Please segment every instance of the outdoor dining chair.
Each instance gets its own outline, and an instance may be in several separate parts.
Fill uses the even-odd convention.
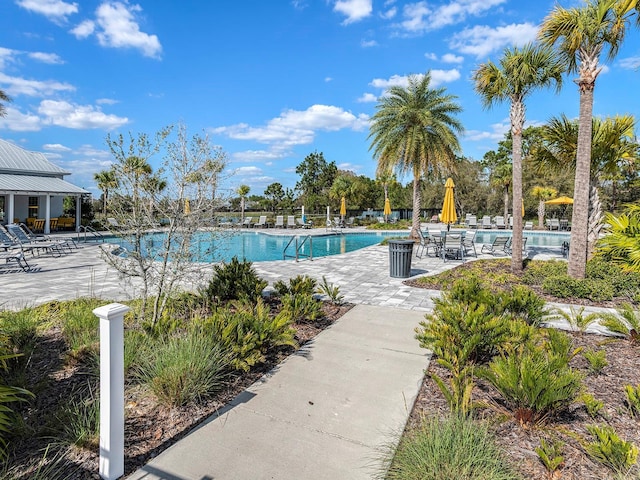
[[[446,232],[444,235],[444,239],[442,243],[442,258],[445,263],[447,261],[447,257],[457,259],[462,259],[464,262],[464,257],[465,249],[462,242],[462,234]]]

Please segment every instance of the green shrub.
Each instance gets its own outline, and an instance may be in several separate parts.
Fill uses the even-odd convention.
[[[484,304],[474,304],[468,305],[446,298],[442,300],[436,300],[433,314],[425,315],[426,321],[421,322],[416,330],[416,337],[419,341],[422,348],[430,349],[437,357],[451,359],[461,365],[485,361],[495,355],[500,347],[508,340],[510,332],[509,323],[501,317],[493,315]]]
[[[390,463],[390,467],[383,477],[389,480],[513,480],[521,478],[508,463],[502,450],[497,445],[494,438],[485,425],[472,420],[453,416],[446,419],[424,419],[421,424],[409,432],[401,441]]]
[[[296,277],[289,279],[289,284],[281,280],[274,283],[274,287],[280,296],[283,296],[288,294],[295,295],[313,295],[315,292],[317,284],[316,280],[305,275],[299,275]]]
[[[597,375],[601,374],[604,368],[608,365],[608,361],[606,359],[606,351],[603,349],[599,350],[585,350],[583,353],[583,357],[587,360],[590,373]]]
[[[555,441],[548,443],[544,438],[540,438],[540,446],[535,449],[541,461],[549,473],[550,478],[553,478],[553,473],[563,464],[564,460],[562,453],[563,442]]]
[[[611,300],[615,294],[612,286],[608,281],[596,279],[575,279],[566,275],[554,275],[546,278],[542,284],[543,292],[550,295],[560,298],[585,298],[594,301],[600,301]]]
[[[479,370],[478,374],[489,381],[500,393],[518,421],[525,424],[541,422],[569,406],[577,397],[582,386],[582,375],[568,366],[570,354],[559,332],[552,330],[547,340],[541,345],[527,344],[518,352],[508,349],[492,360],[488,367]]]
[[[627,303],[617,310],[617,314],[605,314],[600,324],[613,332],[618,333],[625,336],[635,343],[640,344],[640,312],[634,310],[632,306]]]
[[[320,293],[327,296],[331,302],[336,305],[342,305],[344,301],[344,296],[340,294],[340,288],[332,283],[329,283],[323,274],[322,281],[318,288],[318,293]]]
[[[527,263],[523,273],[522,282],[528,285],[541,285],[547,277],[553,277],[562,276],[567,274],[567,263],[562,261],[553,260],[547,261],[540,261],[534,260]]]
[[[633,417],[637,414],[640,414],[640,385],[634,387],[630,385],[625,385],[624,390],[625,390],[626,402],[628,406],[630,412]]]
[[[510,291],[501,292],[498,296],[498,308],[501,313],[520,319],[530,325],[538,326],[548,314],[545,306],[546,302],[531,289],[524,286],[516,286]]]
[[[604,402],[598,400],[591,394],[587,393],[583,393],[580,397],[580,399],[584,405],[588,414],[591,418],[595,418],[599,415],[601,411],[604,406]]]
[[[282,311],[273,318],[270,314],[269,308],[259,299],[255,306],[237,305],[237,310],[221,309],[197,326],[196,330],[201,330],[222,344],[231,354],[231,364],[236,370],[248,371],[252,366],[265,361],[269,349],[283,346],[298,347],[295,338],[295,330],[291,327],[292,319],[290,315]]]
[[[468,415],[473,407],[472,393],[474,385],[473,378],[473,366],[469,365],[463,366],[449,363],[444,359],[438,359],[438,362],[449,369],[451,374],[449,381],[449,385],[440,377],[434,373],[430,373],[430,376],[439,388],[446,400],[451,412],[455,414],[459,414],[464,416]]]
[[[290,317],[294,323],[305,322],[313,322],[325,316],[322,310],[321,303],[309,294],[287,294],[282,297],[282,312]]]
[[[229,355],[226,349],[217,341],[211,337],[194,330],[184,336],[161,339],[149,352],[138,369],[138,375],[142,382],[147,385],[160,401],[168,405],[179,406],[201,399],[217,392],[223,387],[229,368]]]
[[[568,323],[572,330],[578,331],[584,333],[589,326],[600,319],[602,315],[598,313],[585,314],[585,308],[581,307],[577,310],[572,307],[570,307],[569,311],[564,311],[563,309],[559,308],[554,309],[554,313],[557,318],[562,318]]]
[[[444,301],[458,302],[469,305],[474,303],[479,305],[481,304],[486,305],[492,312],[499,299],[481,282],[477,276],[474,275],[466,279],[455,281],[450,289],[443,298]]]
[[[224,263],[220,265],[214,265],[214,272],[213,277],[204,291],[203,295],[208,301],[212,301],[216,300],[222,302],[233,300],[243,300],[256,301],[261,298],[262,292],[269,283],[259,278],[252,266],[252,263],[246,260],[238,261],[237,257],[233,257],[229,263]]]
[[[623,474],[629,471],[636,464],[638,453],[638,449],[633,443],[625,441],[620,438],[612,427],[608,426],[602,426],[588,425],[586,428],[595,440],[586,444],[585,447],[586,452],[595,460],[614,470],[615,472]]]
[[[25,401],[27,397],[33,397],[33,394],[24,389],[4,384],[0,376],[0,461],[5,458],[7,451],[7,443],[6,434],[11,433],[14,422],[14,413],[12,409],[7,406],[7,404],[21,401]],[[3,352],[4,348],[0,348],[0,369],[7,370],[7,361],[15,357],[15,354],[7,354]],[[5,338],[0,338],[0,347],[4,347],[6,340]]]

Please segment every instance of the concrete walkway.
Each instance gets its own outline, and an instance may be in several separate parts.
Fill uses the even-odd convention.
[[[128,479],[199,480],[211,479],[224,480],[253,479],[304,480],[371,479],[382,467],[382,453],[387,446],[396,442],[403,429],[419,389],[429,358],[428,352],[419,348],[413,331],[423,317],[420,312],[362,305],[357,305],[335,324],[317,336],[312,345],[305,347],[235,399],[231,405],[133,474]]]

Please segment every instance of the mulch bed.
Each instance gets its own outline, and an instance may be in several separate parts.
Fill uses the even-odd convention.
[[[87,382],[96,382],[96,372],[82,371],[78,363],[65,361],[65,345],[59,330],[52,329],[45,333],[42,345],[31,358],[32,366],[26,384],[37,385],[36,398],[24,406],[14,405],[23,417],[22,435],[12,443],[8,464],[20,473],[16,478],[27,479],[32,475],[30,468],[41,460],[48,445],[47,460],[57,460],[55,468],[57,478],[86,479],[98,479],[98,446],[86,449],[56,445],[57,440],[46,433],[59,404],[73,392],[86,386]],[[263,375],[274,368],[295,351],[289,347],[271,353],[265,363],[245,374],[237,374],[223,391],[214,397],[182,407],[167,407],[159,404],[151,393],[139,386],[131,385],[125,387],[125,474],[130,474],[180,439],[200,423],[217,412]],[[351,303],[339,306],[324,302],[323,307],[325,317],[315,322],[294,324],[296,339],[300,346],[308,342],[352,308]]]

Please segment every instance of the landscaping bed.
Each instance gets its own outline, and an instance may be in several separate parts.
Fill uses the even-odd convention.
[[[132,316],[125,320],[125,474],[131,473],[184,436],[197,425],[221,409],[245,389],[332,324],[353,306],[339,302],[321,301],[309,293],[315,289],[315,283],[299,276],[307,292],[297,295],[306,301],[287,304],[286,294],[260,300],[246,311],[246,299],[241,303],[231,300],[216,307],[203,306],[199,296],[187,294],[177,299],[166,323],[159,323],[153,331],[136,323]],[[23,401],[7,403],[20,418],[10,426],[8,456],[0,466],[0,479],[98,479],[98,409],[99,361],[97,357],[97,321],[91,309],[109,302],[92,299],[80,299],[72,302],[54,302],[16,313],[0,313],[0,331],[12,339],[7,344],[22,345],[29,354],[8,361],[8,370],[1,374],[6,384],[23,387],[34,394]],[[143,359],[176,339],[189,338],[190,322],[200,322],[192,330],[199,332],[194,338],[209,338],[215,330],[205,319],[209,316],[221,315],[225,322],[240,318],[259,329],[257,321],[266,326],[261,336],[268,338],[271,346],[249,353],[249,344],[244,344],[243,353],[220,357],[225,361],[218,388],[199,394],[190,400],[181,400],[177,395],[188,388],[177,382],[175,390],[165,389],[160,397],[154,393],[153,380],[139,373],[150,366]],[[27,348],[25,344],[26,332],[37,323],[37,332]],[[277,320],[282,318],[287,307],[291,320],[277,328]],[[241,337],[246,338],[253,330],[248,329]],[[229,332],[223,332],[220,337],[229,339]]]
[[[640,343],[636,334],[636,325],[640,323],[637,276],[596,260],[588,266],[586,283],[597,279],[607,284],[604,295],[588,295],[589,289],[578,283],[566,283],[560,297],[548,293],[549,284],[545,279],[566,276],[566,266],[559,262],[528,262],[523,273],[511,274],[509,259],[468,262],[441,274],[404,282],[415,287],[443,290],[443,298],[436,300],[435,310],[417,330],[418,338],[423,346],[435,351],[425,376],[402,440],[408,445],[401,456],[396,453],[390,478],[415,478],[402,474],[418,466],[432,470],[454,466],[458,460],[440,453],[464,445],[460,436],[451,446],[436,445],[420,450],[417,445],[424,440],[424,424],[434,418],[446,422],[460,412],[478,426],[486,425],[503,455],[496,464],[508,466],[513,475],[489,474],[482,478],[565,479],[603,479],[640,478],[637,456],[640,445]],[[610,322],[606,317],[591,317],[580,309],[586,305],[616,307],[618,319],[628,318],[616,337],[584,333],[591,321]],[[566,317],[573,331],[562,333],[544,328],[546,315],[552,313],[544,301],[577,304]],[[594,456],[593,444],[598,442],[593,426],[614,429],[616,440],[598,443],[601,459]],[[545,466],[539,451],[551,452],[555,443],[555,467]],[[564,388],[555,384],[561,376],[572,379],[574,387]],[[467,449],[472,462],[486,462],[491,459],[477,460],[472,447]],[[557,392],[560,402],[549,401]],[[471,395],[464,395],[465,385],[469,386]],[[450,471],[462,472],[458,465]],[[465,478],[477,478],[467,472]],[[624,306],[629,317],[623,317]]]

